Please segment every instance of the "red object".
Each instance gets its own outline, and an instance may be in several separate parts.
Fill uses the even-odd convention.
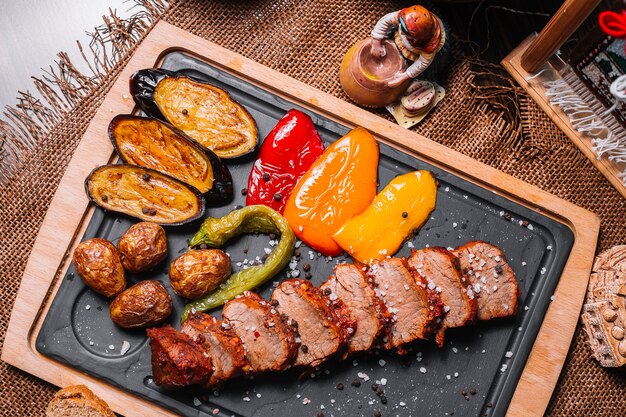
[[[324,151],[324,145],[310,117],[300,111],[292,109],[281,119],[264,140],[249,176],[246,205],[262,204],[268,206],[282,213],[287,200],[300,177],[306,172],[313,163]]]
[[[617,38],[626,39],[626,10],[623,10],[619,13],[612,11],[604,11],[599,14],[598,18],[601,29],[608,35],[612,37]],[[625,55],[626,53],[626,42],[624,47]]]
[[[438,21],[424,6],[415,5],[401,10],[398,16],[401,30],[405,33],[409,42],[414,47],[429,53],[434,52],[439,44],[440,40],[440,30]]]

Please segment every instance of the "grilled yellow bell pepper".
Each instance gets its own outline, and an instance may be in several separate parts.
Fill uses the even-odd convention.
[[[363,263],[368,263],[374,260],[383,259],[396,253],[406,238],[424,224],[435,207],[437,188],[436,182],[431,172],[422,170],[412,172],[396,177],[381,191],[364,211],[348,220],[343,225],[333,236],[334,241],[355,259]]]

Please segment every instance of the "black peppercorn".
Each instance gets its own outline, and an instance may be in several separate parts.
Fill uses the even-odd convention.
[[[377,384],[372,384],[371,387],[373,391],[377,391],[379,389],[379,385]]]
[[[342,383],[338,383],[336,386],[336,387],[338,390],[342,390],[344,389],[344,385]]]
[[[243,195],[247,195],[248,189],[246,188],[242,188],[241,190],[241,194]]]
[[[188,115],[188,111],[187,109],[183,109],[182,112],[183,115]]]
[[[312,278],[312,274],[307,272],[304,277],[306,278],[304,279],[310,280]]]
[[[264,173],[262,177],[264,181],[269,181],[270,179],[270,175],[268,173]]]
[[[307,354],[309,350],[307,346],[305,345],[301,345],[301,348],[302,352],[306,354],[306,352]]]
[[[303,266],[303,270],[307,272],[311,270],[311,265],[308,263],[304,263]]]
[[[374,417],[381,417],[382,415],[382,413],[378,410],[376,410],[373,414]]]
[[[277,202],[281,200],[281,194],[279,193],[275,193],[273,197],[276,202],[277,200]]]
[[[402,212],[402,216],[403,218],[407,218],[408,216],[408,212],[404,211],[406,212]]]
[[[150,176],[149,174],[145,173],[142,175],[142,179],[145,181],[149,181],[151,177]]]
[[[316,417],[323,417],[325,416],[323,412],[322,411],[318,411],[316,415]]]
[[[107,195],[103,195],[101,198],[103,202],[107,202],[108,201],[108,197]]]
[[[351,384],[351,385],[355,387],[359,387],[361,386],[361,382],[357,379],[354,379]]]
[[[386,395],[385,397],[384,395],[380,397],[380,400],[382,404],[387,404],[388,400],[387,401]]]
[[[325,289],[324,287],[323,294],[327,296],[331,294],[332,290],[330,288],[326,287]]]
[[[528,227],[529,226],[529,222],[526,220],[525,219],[522,223],[523,228],[524,227]]]
[[[473,395],[475,395],[477,391],[476,390],[475,388],[471,388],[470,390],[470,394]]]

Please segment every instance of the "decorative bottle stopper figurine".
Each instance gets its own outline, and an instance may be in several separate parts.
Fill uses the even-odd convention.
[[[428,68],[436,55],[444,46],[446,39],[444,26],[440,19],[422,6],[416,5],[384,15],[372,29],[371,37],[358,42],[348,51],[341,65],[340,76],[341,85],[348,97],[360,105],[368,107],[381,107],[386,106],[400,124],[407,126],[399,120],[399,116],[410,117],[420,116],[419,121],[443,95],[443,89],[434,83],[426,81],[410,82]],[[405,98],[401,96],[406,92]]]

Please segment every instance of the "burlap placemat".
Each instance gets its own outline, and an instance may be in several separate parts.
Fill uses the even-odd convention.
[[[361,2],[327,0],[291,1],[262,0],[242,2],[182,0],[166,10],[156,1],[145,0],[148,11],[127,21],[111,17],[95,35],[91,51],[85,47],[85,56],[92,65],[95,74],[85,75],[75,70],[65,55],[60,57],[61,65],[53,75],[36,83],[46,100],[40,103],[25,93],[19,106],[8,111],[0,124],[0,255],[0,344],[3,343],[11,309],[28,256],[48,205],[76,145],[101,101],[135,47],[156,20],[160,18],[343,99],[337,73],[343,54],[357,40],[365,37],[378,18],[387,12],[401,8],[402,2]],[[599,251],[626,241],[626,202],[541,110],[498,68],[465,57],[460,46],[456,41],[453,63],[446,83],[447,96],[415,131],[599,214],[603,221]],[[556,416],[626,416],[626,378],[622,370],[604,370],[592,359],[583,333],[578,331],[547,414]],[[56,388],[0,362],[0,416],[40,416]],[[55,82],[60,85],[63,95],[48,87]]]

